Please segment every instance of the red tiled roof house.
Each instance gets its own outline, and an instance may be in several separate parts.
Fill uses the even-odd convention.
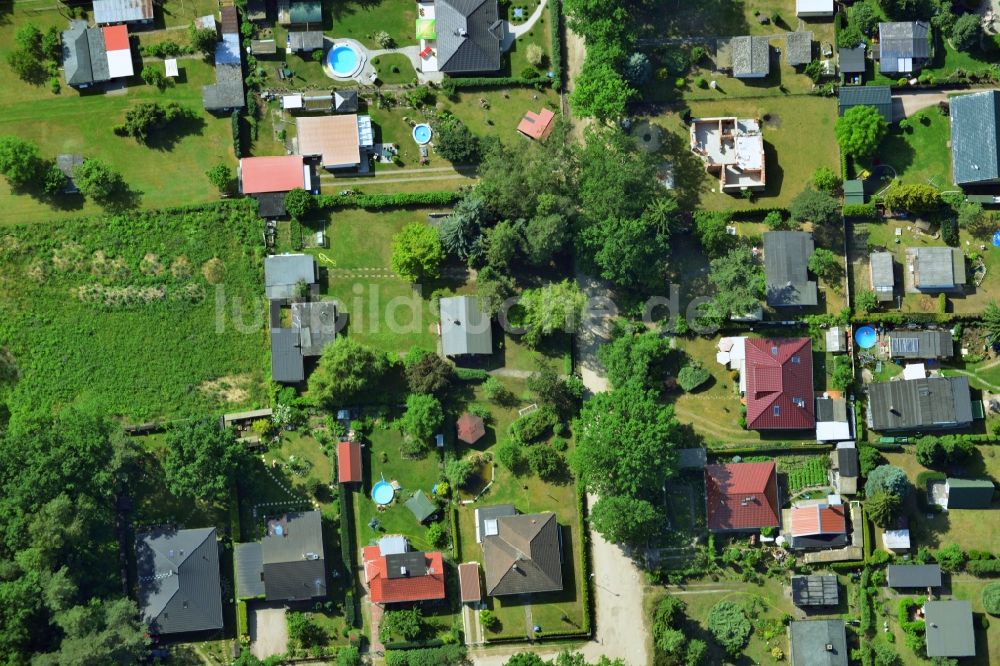
[[[371,602],[379,604],[386,604],[438,600],[445,599],[445,577],[442,554],[438,552],[408,552],[382,555],[378,546],[368,546],[363,549],[364,568],[366,581],[369,587]]]
[[[337,456],[338,466],[338,483],[360,483],[362,480],[362,466],[360,444],[354,441],[342,441],[338,443]]]
[[[815,415],[811,340],[807,338],[781,339],[757,339],[747,338],[745,342],[746,402],[747,411],[746,418],[747,428],[751,430],[776,430],[811,429],[815,427]]]
[[[555,118],[554,114],[550,109],[543,108],[537,114],[532,111],[527,111],[517,127],[517,131],[528,138],[538,141],[543,141],[548,137],[552,130]]]
[[[761,462],[718,465],[706,465],[705,470],[707,523],[709,530],[714,532],[739,531],[755,531],[765,527],[779,527],[779,522],[776,466],[774,462]]]
[[[284,193],[297,188],[311,189],[308,166],[300,155],[290,155],[288,156],[267,156],[242,158],[239,163],[238,176],[240,192],[247,195],[271,193]]]

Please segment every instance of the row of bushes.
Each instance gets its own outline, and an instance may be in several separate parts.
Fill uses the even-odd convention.
[[[876,440],[867,444],[870,446],[881,451],[896,452],[900,452],[904,450],[901,444],[894,442],[881,442]]]
[[[352,492],[342,484],[340,490],[340,503],[339,532],[342,558],[344,569],[349,577],[353,574],[354,553],[352,535],[352,520],[353,516],[352,497]]]
[[[909,312],[905,313],[895,312],[872,312],[868,313],[859,313],[852,316],[852,322],[862,324],[884,324],[901,325],[905,323],[930,324],[948,324],[962,320],[974,321],[978,318],[973,315],[957,315],[953,313],[943,313]]]
[[[249,643],[250,639],[248,629],[248,610],[246,600],[237,600],[237,638],[242,643]]]
[[[440,647],[398,651],[388,650],[385,655],[386,666],[454,666],[465,663],[466,649],[460,645],[445,645]]]
[[[859,560],[855,561],[835,562],[828,564],[829,568],[838,573],[845,574],[855,572],[863,568],[865,565],[864,561]]]
[[[459,521],[457,507],[453,506],[449,512],[451,533],[452,549],[452,555],[457,563],[460,559],[460,544]]]
[[[315,197],[315,202],[318,208],[363,208],[367,210],[380,210],[410,206],[450,206],[462,198],[462,194],[458,192],[417,192],[413,193],[354,195],[320,195]]]
[[[863,538],[864,560],[867,563],[872,560],[875,544],[875,534],[872,521],[868,518],[867,513],[862,505]]]
[[[562,0],[550,0],[549,5],[552,52],[551,57],[551,70],[555,76],[553,87],[558,93],[562,90],[565,74],[563,70],[564,52],[564,33],[562,29],[563,19]]]
[[[844,204],[842,213],[845,218],[849,218],[873,220],[879,219],[879,213],[876,205],[873,201],[865,204]]]
[[[585,500],[586,490],[583,482],[577,481],[576,486],[576,498],[578,519],[579,523],[578,527],[582,540],[581,559],[582,577],[583,583],[581,591],[583,602],[583,620],[581,632],[589,636],[592,631],[592,615],[593,601],[591,579],[591,549],[590,532],[586,524],[586,504]]]
[[[441,88],[453,87],[455,89],[502,88],[524,86],[547,87],[552,85],[554,81],[546,76],[530,77],[447,77]]]
[[[774,208],[742,209],[730,211],[728,214],[731,220],[735,221],[754,222],[760,222],[771,213],[776,212],[780,214],[786,219],[791,216],[788,209],[779,207]]]
[[[706,447],[711,455],[764,455],[789,451],[804,452],[829,452],[829,447],[820,445],[815,442],[762,442],[756,445],[750,446],[742,443],[730,445],[715,443],[709,443]]]
[[[475,368],[471,368],[455,367],[455,375],[459,380],[466,381],[484,381],[490,376],[486,370]]]
[[[1000,576],[1000,559],[990,559],[986,560],[971,560],[967,562],[965,568],[966,572],[974,576],[981,577],[993,577]]]

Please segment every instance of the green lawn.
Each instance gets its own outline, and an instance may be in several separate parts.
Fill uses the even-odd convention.
[[[199,58],[186,58],[178,62],[183,76],[163,93],[144,84],[138,76],[131,79],[126,94],[79,93],[64,84],[59,95],[52,95],[47,85],[33,86],[20,81],[6,64],[0,68],[0,86],[5,91],[0,100],[0,134],[13,134],[37,143],[44,157],[52,158],[61,153],[76,153],[105,160],[122,172],[131,187],[141,193],[140,206],[152,208],[188,203],[213,201],[218,195],[203,172],[217,162],[233,163],[232,139],[229,118],[214,118],[202,110],[201,87],[214,81],[214,68]],[[198,119],[170,136],[158,147],[142,146],[132,139],[114,136],[111,128],[122,120],[126,110],[137,102],[175,101],[196,111]],[[99,207],[78,197],[66,199],[53,206],[23,194],[13,194],[5,180],[0,185],[0,224],[61,218],[77,215],[100,213]],[[6,62],[6,56],[13,46],[13,34],[17,26],[30,22],[43,30],[52,25],[65,29],[66,18],[53,8],[40,10],[33,4],[17,2],[8,22],[0,25],[0,61]],[[178,41],[186,39],[185,33],[178,31]],[[185,3],[184,7],[193,7],[196,3]]]
[[[870,170],[877,164],[887,164],[894,168],[901,183],[908,184],[929,184],[943,190],[952,189],[949,142],[950,138],[950,124],[948,116],[940,112],[935,106],[919,112],[910,119],[908,128],[902,129],[898,124],[890,126],[890,131],[880,146],[874,159],[861,166]]]
[[[409,59],[404,54],[386,54],[372,59],[372,63],[376,68],[379,79],[385,85],[406,84],[416,81],[416,73]]]
[[[718,179],[704,172],[695,184],[700,197],[700,207],[711,210],[786,207],[809,183],[813,172],[822,165],[838,170],[839,154],[834,134],[837,112],[835,99],[810,96],[786,96],[755,99],[692,101],[688,104],[692,118],[705,117],[732,116],[762,119],[766,164],[766,189],[752,202],[732,195],[719,193]],[[676,143],[678,152],[689,145],[688,128],[677,113],[669,112],[652,119],[677,136]],[[690,167],[685,161],[685,178]]]
[[[260,264],[259,221],[243,204],[194,212],[140,214],[52,223],[45,228],[45,238],[39,238],[37,226],[27,225],[6,228],[0,255],[0,346],[10,347],[22,374],[11,396],[12,407],[54,410],[70,404],[99,408],[109,414],[139,421],[160,417],[201,415],[225,408],[249,406],[266,401],[267,352]],[[213,286],[202,274],[219,260],[221,282]],[[231,309],[238,303],[245,313],[241,331],[236,329]],[[81,288],[98,294],[96,303],[83,301],[77,293]]]
[[[397,47],[417,43],[415,36],[415,24],[417,16],[417,3],[413,0],[376,0],[372,1],[352,0],[324,0],[324,31],[335,38],[349,37],[359,41],[369,48],[381,48],[372,38],[379,31],[385,31],[395,40]]]

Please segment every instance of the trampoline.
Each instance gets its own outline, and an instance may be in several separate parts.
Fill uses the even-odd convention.
[[[389,504],[394,500],[395,491],[390,483],[382,479],[373,486],[371,493],[372,499],[377,505],[384,506]]]
[[[419,145],[425,145],[430,142],[432,135],[432,130],[429,125],[422,123],[415,126],[412,131],[412,135],[415,142]]]
[[[877,342],[877,334],[874,328],[870,326],[864,326],[855,331],[855,341],[861,349],[869,349],[875,346]]]

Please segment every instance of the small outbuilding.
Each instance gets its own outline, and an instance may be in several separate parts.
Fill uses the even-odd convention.
[[[342,441],[338,443],[337,456],[338,482],[342,484],[351,483],[360,483],[362,480],[362,464],[360,443],[354,441]]]
[[[492,353],[492,330],[490,318],[481,305],[477,296],[454,296],[440,299],[440,309],[442,346],[444,355],[448,357],[456,357],[476,355],[487,355]]]
[[[852,48],[838,48],[839,66],[841,73],[846,75],[863,74],[866,72],[866,45],[864,43]]]
[[[892,98],[890,86],[845,86],[840,88],[838,99],[838,114],[843,116],[846,111],[856,106],[870,106],[875,108],[889,124],[893,121]]]
[[[792,666],[848,666],[849,662],[845,622],[840,619],[820,620],[794,621],[789,625],[790,645],[790,662]]]
[[[942,584],[942,572],[939,564],[931,565],[891,565],[887,567],[887,583],[890,588],[897,589],[918,589],[939,588]]]
[[[949,600],[945,601],[927,601],[924,606],[927,656],[931,658],[941,657],[950,658],[972,657],[976,655],[975,635],[971,602],[964,600]]]
[[[836,606],[839,602],[839,589],[836,575],[800,575],[791,577],[792,600],[795,605],[801,607]]]
[[[894,264],[893,255],[888,252],[875,252],[870,255],[870,276],[872,288],[879,302],[891,302],[894,297]]]
[[[989,479],[970,479],[948,478],[946,482],[945,490],[947,498],[947,509],[990,509],[995,489],[993,481]]]
[[[834,4],[833,0],[796,0],[796,16],[801,18],[818,17],[832,17],[834,13]]]
[[[517,127],[517,131],[527,138],[539,141],[543,141],[550,135],[555,119],[555,114],[549,109],[542,108],[538,113],[531,111],[527,111],[521,120]]]
[[[812,61],[813,57],[813,33],[809,31],[787,32],[786,39],[786,58],[789,65],[794,66],[805,65]]]
[[[486,431],[483,418],[469,412],[464,412],[456,422],[457,438],[462,442],[470,445],[474,444],[484,436]]]
[[[410,499],[405,502],[405,506],[409,509],[419,523],[423,524],[429,520],[438,513],[439,509],[427,496],[422,490],[418,489]]]
[[[461,603],[477,604],[482,600],[482,592],[479,563],[475,562],[469,562],[463,563],[458,566],[461,599]]]

